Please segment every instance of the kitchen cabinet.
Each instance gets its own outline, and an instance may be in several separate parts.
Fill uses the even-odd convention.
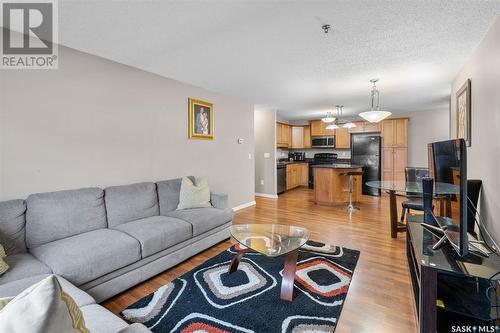
[[[367,133],[374,132],[379,132],[381,131],[380,127],[380,123],[376,123],[364,122],[363,127],[363,132],[369,132]]]
[[[314,120],[312,121],[311,122],[311,136],[330,136],[335,135],[335,130],[330,130],[325,128],[330,124],[324,122],[320,120]]]
[[[342,128],[335,129],[335,147],[338,148],[350,148],[351,146],[350,134],[349,129],[340,127]]]
[[[400,118],[396,119],[389,119],[381,122],[382,150],[382,181],[405,181],[405,168],[407,167],[408,155],[408,129],[408,118]]]
[[[408,146],[407,142],[408,138],[407,130],[408,126],[408,118],[401,118],[397,119],[390,119],[382,121],[381,125],[382,147],[406,147]]]
[[[294,148],[304,148],[304,128],[301,126],[293,126],[292,129],[292,143],[291,147]]]
[[[286,165],[286,189],[289,190],[295,188],[299,186],[307,186],[309,181],[308,168],[308,163],[292,163]]]
[[[291,126],[287,124],[277,122],[276,125],[276,143],[277,147],[286,148],[291,147],[292,143]]]
[[[384,147],[382,150],[382,173],[381,171],[383,181],[405,181],[405,169],[407,166],[408,152],[407,148],[388,147]]]
[[[349,129],[349,133],[363,133],[364,131],[364,122],[362,121],[354,121],[356,122],[352,122],[357,126]]]
[[[298,182],[300,186],[308,186],[309,182],[309,167],[308,163],[299,163],[301,164],[297,164],[298,168]]]
[[[311,148],[311,127],[309,126],[304,126],[303,129],[304,129],[303,132],[303,148]]]
[[[380,123],[372,123],[364,121],[354,121],[356,122],[352,122],[357,126],[350,129],[349,128],[349,133],[367,133],[380,132],[381,130]]]

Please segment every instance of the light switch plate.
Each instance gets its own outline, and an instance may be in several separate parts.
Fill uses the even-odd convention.
[[[270,158],[270,153],[264,153],[264,158]]]

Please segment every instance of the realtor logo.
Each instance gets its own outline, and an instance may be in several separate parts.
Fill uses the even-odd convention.
[[[19,0],[15,1],[11,0],[0,0],[1,22],[2,29],[1,56],[0,68],[5,69],[57,69],[57,2],[54,0],[45,0],[31,1]]]

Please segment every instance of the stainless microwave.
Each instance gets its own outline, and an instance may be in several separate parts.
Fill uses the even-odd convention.
[[[312,137],[311,142],[312,149],[313,148],[335,148],[335,136],[321,136],[319,137]]]

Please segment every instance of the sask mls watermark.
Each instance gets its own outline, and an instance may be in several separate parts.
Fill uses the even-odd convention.
[[[58,63],[58,47],[57,4],[56,0],[0,0],[1,23],[2,29],[1,56],[0,69],[57,69]]]

